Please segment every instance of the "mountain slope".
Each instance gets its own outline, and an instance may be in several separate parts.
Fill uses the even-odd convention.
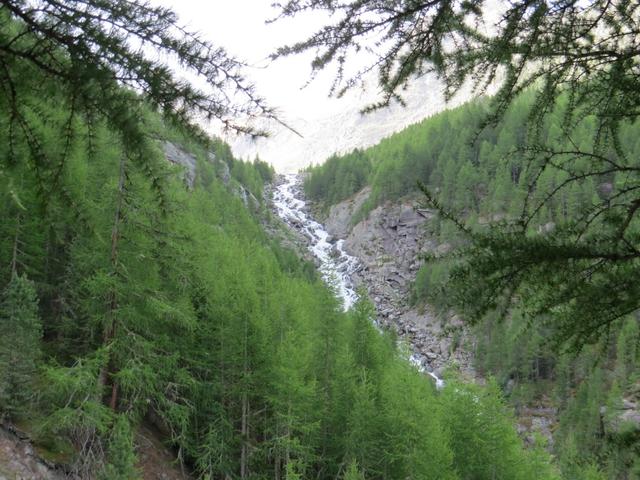
[[[613,190],[627,187],[626,175],[588,176],[562,189],[567,172],[547,170],[537,179],[538,189],[531,189],[531,179],[536,173],[535,164],[521,149],[528,135],[527,108],[530,97],[523,95],[498,125],[477,131],[487,107],[481,102],[473,103],[420,122],[366,150],[331,158],[324,164],[308,171],[305,183],[306,194],[317,202],[318,210],[328,215],[327,224],[339,226],[335,231],[352,239],[344,244],[355,249],[349,252],[371,260],[375,282],[392,281],[391,290],[405,293],[401,301],[429,311],[434,307],[441,311],[445,329],[457,327],[448,296],[452,293],[443,287],[456,255],[420,266],[420,252],[443,254],[453,247],[465,245],[465,238],[455,225],[419,207],[424,200],[416,181],[421,181],[435,196],[441,206],[464,220],[471,231],[481,232],[489,222],[503,222],[519,218],[525,196],[529,193],[531,209],[543,202],[531,221],[529,236],[551,235],[609,197]],[[517,303],[510,306],[506,320],[494,308],[471,332],[470,349],[475,357],[474,366],[481,376],[495,376],[507,398],[528,423],[548,429],[551,418],[554,432],[554,451],[567,478],[584,478],[601,470],[602,478],[625,478],[637,471],[639,421],[640,317],[636,311],[614,323],[606,334],[577,354],[560,351],[552,345],[554,329],[561,328],[546,311],[531,320]],[[425,227],[417,246],[396,247],[415,235],[401,236],[400,213],[407,208],[415,215],[426,213],[430,220],[420,221]],[[561,120],[555,111],[541,128],[545,140],[562,149]],[[630,152],[630,158],[638,158],[638,124],[621,128],[621,147]],[[586,118],[571,141],[588,146],[593,138],[593,124]],[[394,314],[397,329],[406,330],[402,317]],[[406,250],[415,263],[401,261]],[[545,193],[558,187],[557,195],[547,198]],[[391,277],[400,277],[400,284]]]
[[[333,106],[332,110],[318,117],[311,112],[308,118],[287,118],[284,120],[297,131],[295,132],[275,123],[266,125],[273,133],[269,138],[250,139],[245,137],[235,138],[227,138],[235,155],[240,158],[253,158],[257,156],[270,163],[281,173],[293,173],[312,164],[319,164],[334,153],[345,153],[355,148],[361,148],[373,145],[382,139],[414,123],[448,108],[457,106],[470,96],[468,90],[462,92],[449,102],[445,102],[439,81],[433,75],[426,75],[410,86],[405,93],[406,107],[396,104],[388,108],[366,114],[361,114],[361,109],[374,98],[371,93],[351,92],[339,100],[327,99]]]

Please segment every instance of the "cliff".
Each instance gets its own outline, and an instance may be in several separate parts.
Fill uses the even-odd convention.
[[[448,367],[460,370],[465,376],[474,377],[470,352],[472,339],[462,328],[462,324],[458,318],[449,319],[446,326],[429,307],[412,307],[408,300],[410,289],[418,270],[422,264],[421,254],[447,250],[448,244],[441,244],[428,233],[428,227],[434,216],[433,212],[422,208],[416,200],[407,200],[397,203],[386,203],[374,209],[362,220],[353,225],[354,216],[367,198],[371,190],[367,187],[349,199],[332,206],[325,220],[327,231],[335,238],[345,238],[344,247],[347,252],[360,260],[362,267],[354,274],[356,283],[365,287],[376,306],[380,323],[397,331],[398,335],[413,345],[422,363],[439,375]],[[455,327],[455,334],[448,327]]]

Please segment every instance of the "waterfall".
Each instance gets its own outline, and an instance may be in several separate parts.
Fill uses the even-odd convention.
[[[302,197],[302,188],[300,175],[294,174],[286,174],[274,190],[273,200],[278,216],[288,225],[305,236],[308,243],[308,249],[318,261],[320,273],[323,279],[334,291],[337,297],[341,300],[344,311],[348,310],[357,301],[358,297],[351,279],[351,275],[359,266],[358,259],[346,253],[343,247],[344,239],[332,239],[329,233],[325,230],[323,225],[314,220],[308,213],[308,207]],[[434,380],[437,388],[443,388],[444,382],[432,372],[428,371],[420,356],[414,353],[407,358],[419,371],[428,375]]]

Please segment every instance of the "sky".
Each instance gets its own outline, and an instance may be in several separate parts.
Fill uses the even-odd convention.
[[[399,107],[363,117],[358,111],[376,98],[376,90],[354,91],[339,99],[328,97],[332,76],[330,71],[321,72],[310,84],[312,54],[307,54],[271,61],[267,58],[276,48],[305,38],[326,20],[323,14],[315,12],[306,16],[280,20],[266,25],[265,20],[273,18],[278,14],[271,6],[272,0],[152,0],[157,4],[170,7],[179,15],[180,23],[192,31],[199,31],[212,43],[223,47],[231,54],[246,61],[250,65],[244,75],[255,83],[257,91],[272,106],[277,108],[281,119],[301,133],[302,138],[276,125],[267,126],[272,130],[272,136],[266,139],[252,140],[246,137],[223,136],[237,157],[250,160],[257,155],[270,163],[280,172],[294,172],[312,163],[319,164],[334,152],[340,153],[374,144],[386,136],[447,107],[444,103],[439,82],[434,78],[428,77],[416,82],[407,94],[408,108]]]
[[[247,62],[249,66],[246,72],[247,76],[255,82],[258,92],[272,105],[280,108],[285,115],[296,116],[304,115],[310,110],[317,114],[322,114],[330,111],[329,105],[337,102],[326,102],[330,76],[324,75],[304,89],[311,72],[309,55],[286,58],[271,63],[268,57],[277,47],[301,39],[313,29],[321,24],[322,17],[317,14],[311,16],[280,20],[274,24],[266,24],[265,20],[274,18],[278,11],[270,6],[273,0],[154,0],[154,3],[170,7],[179,15],[180,23],[192,31],[200,32],[215,45],[223,46],[231,54]]]

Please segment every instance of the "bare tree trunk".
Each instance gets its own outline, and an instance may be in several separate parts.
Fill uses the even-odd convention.
[[[247,478],[248,474],[248,455],[249,425],[248,421],[249,413],[249,404],[247,392],[248,387],[246,383],[248,374],[248,319],[245,318],[244,347],[243,358],[244,366],[243,364],[244,381],[242,397],[242,403],[241,432],[242,442],[240,466],[240,475],[243,480]]]
[[[120,234],[120,227],[125,190],[125,175],[126,156],[123,155],[120,162],[116,207],[112,229],[111,240],[111,254],[110,259],[112,275],[116,275],[118,268],[118,246]],[[107,316],[108,320],[103,336],[103,345],[108,346],[115,337],[117,326],[117,319],[118,299],[116,289],[111,289],[108,295],[109,300]],[[111,392],[109,401],[109,405],[111,409],[115,410],[117,406],[118,392],[118,387],[113,377],[115,373],[112,359],[109,353],[109,358],[106,364],[101,368],[99,376],[99,385],[104,388],[111,384]]]

